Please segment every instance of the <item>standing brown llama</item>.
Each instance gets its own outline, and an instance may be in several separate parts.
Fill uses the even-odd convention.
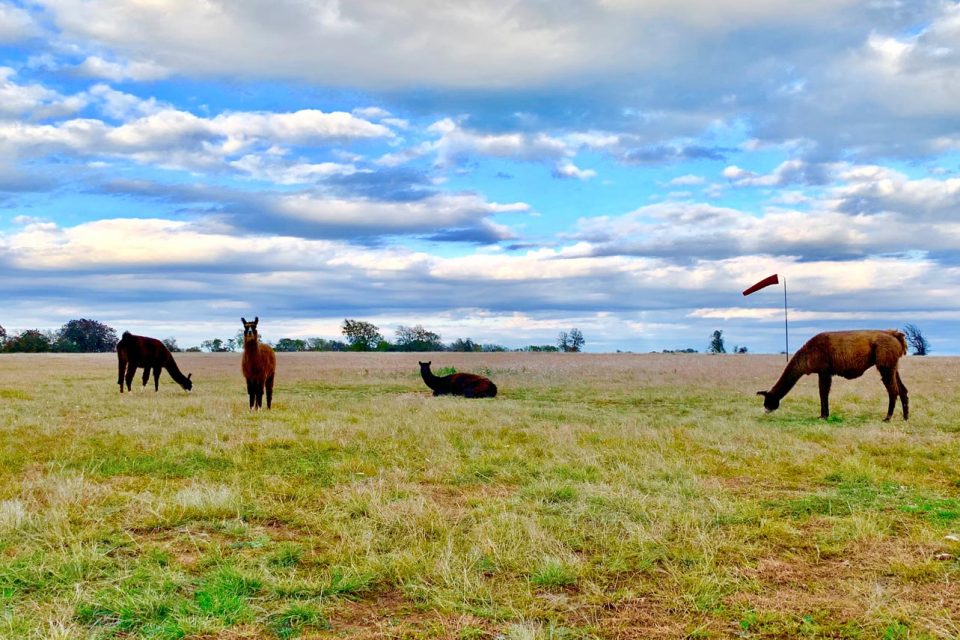
[[[122,394],[126,383],[127,390],[131,391],[131,386],[137,367],[144,367],[142,383],[144,389],[152,370],[156,392],[159,387],[158,380],[161,368],[165,368],[173,380],[188,392],[192,390],[191,374],[184,376],[178,367],[172,355],[166,346],[159,340],[154,338],[134,335],[125,330],[117,345],[118,365],[119,365],[118,382]]]
[[[250,409],[262,409],[264,390],[266,390],[266,397],[267,409],[271,408],[274,380],[276,369],[276,357],[272,348],[268,345],[259,343],[259,337],[257,327],[260,318],[256,317],[253,322],[249,322],[242,318],[244,339],[242,362],[242,371],[247,383],[247,389]]]
[[[492,381],[485,377],[479,375],[467,373],[456,373],[438,377],[430,371],[431,362],[427,362],[419,362],[422,378],[428,387],[433,390],[433,395],[460,395],[466,398],[474,398],[495,397],[497,393],[497,387]]]
[[[825,420],[829,415],[828,399],[833,375],[837,375],[849,379],[860,377],[869,367],[876,366],[889,395],[888,411],[884,420],[889,421],[892,416],[898,395],[901,401],[904,421],[909,417],[908,392],[901,379],[898,370],[898,361],[907,351],[905,335],[898,330],[858,330],[820,333],[811,338],[790,360],[776,384],[768,391],[759,391],[758,395],[764,396],[764,408],[769,412],[776,410],[781,400],[792,388],[801,376],[814,373],[818,374],[821,407],[820,418]]]

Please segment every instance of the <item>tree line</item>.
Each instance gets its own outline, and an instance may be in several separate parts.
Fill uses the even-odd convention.
[[[413,326],[400,325],[396,330],[392,341],[386,338],[379,327],[370,322],[354,319],[345,319],[340,327],[343,340],[330,340],[322,338],[282,338],[273,344],[274,350],[282,352],[325,351],[409,352],[445,351],[452,352],[498,352],[515,351],[538,352],[580,352],[585,342],[582,332],[576,328],[559,333],[556,345],[530,345],[515,350],[499,344],[477,342],[468,337],[460,338],[448,343],[443,342],[441,335],[418,324]],[[242,339],[235,345],[238,349],[242,347]],[[234,346],[227,341],[225,348]]]
[[[340,327],[344,340],[333,340],[322,338],[282,338],[272,345],[277,352],[353,351],[411,352],[423,351],[484,352],[516,351],[523,352],[580,352],[586,341],[578,327],[558,334],[555,345],[530,345],[516,349],[510,349],[502,345],[476,342],[470,338],[459,338],[449,343],[442,342],[441,336],[419,324],[411,327],[402,325],[396,328],[393,342],[386,340],[379,327],[370,322],[346,318]],[[28,352],[93,353],[114,351],[118,340],[116,332],[113,328],[95,320],[82,318],[69,321],[56,331],[26,330],[14,335],[8,335],[4,327],[0,325],[0,352]],[[215,338],[202,341],[200,345],[181,349],[173,336],[162,340],[171,352],[233,352],[243,348],[243,332],[238,332],[236,336],[227,339]],[[930,344],[916,325],[908,324],[903,328],[908,344],[915,355],[926,355],[931,351]],[[707,349],[708,353],[727,353],[722,330],[715,330]],[[666,350],[663,353],[696,353],[696,349]],[[733,353],[747,353],[747,346],[734,346]]]
[[[30,329],[14,335],[8,335],[6,330],[0,325],[0,351],[36,353],[43,352],[77,353],[110,352],[115,350],[118,338],[114,329],[98,321],[87,319],[75,319],[68,322],[56,331],[42,331],[38,329]]]
[[[578,328],[560,332],[554,345],[530,345],[516,350],[497,344],[476,342],[470,338],[460,338],[445,344],[440,335],[421,326],[400,326],[396,329],[393,341],[388,341],[375,324],[361,320],[345,319],[341,326],[342,341],[322,338],[282,338],[272,345],[276,351],[285,352],[329,351],[392,351],[407,352],[426,351],[481,352],[523,351],[534,352],[580,352],[585,343],[584,335]],[[103,323],[88,319],[76,319],[68,322],[56,332],[31,329],[9,336],[4,328],[0,325],[0,351],[36,353],[45,352],[78,353],[113,352],[119,339],[116,330]],[[242,331],[229,338],[213,338],[202,341],[200,345],[182,349],[173,336],[161,340],[171,352],[233,352],[242,349],[243,343]]]

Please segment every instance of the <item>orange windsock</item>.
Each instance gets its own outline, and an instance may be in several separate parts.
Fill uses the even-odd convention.
[[[777,273],[770,276],[758,282],[742,292],[744,297],[768,286],[778,284],[779,282]]]

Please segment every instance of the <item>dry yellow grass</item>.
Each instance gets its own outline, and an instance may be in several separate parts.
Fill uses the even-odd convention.
[[[900,369],[911,396],[911,421],[882,422],[887,397],[876,372],[833,385],[831,421],[819,421],[816,379],[803,379],[776,414],[764,415],[756,390],[769,388],[785,363],[776,356],[529,354],[279,354],[274,409],[249,412],[238,354],[177,354],[181,370],[193,373],[195,392],[188,395],[163,375],[160,392],[118,393],[115,356],[0,355],[0,636],[12,638],[150,637],[508,637],[956,637],[960,631],[960,542],[947,537],[960,530],[960,411],[954,405],[960,389],[960,361],[953,358],[904,358]],[[418,377],[417,359],[491,376],[501,391],[494,401],[431,396]]]

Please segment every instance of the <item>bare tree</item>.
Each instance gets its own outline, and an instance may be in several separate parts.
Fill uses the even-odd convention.
[[[578,352],[582,350],[585,340],[581,331],[577,328],[572,328],[570,332],[562,331],[558,334],[557,341],[557,345],[560,351],[567,352]]]
[[[930,346],[928,341],[922,334],[921,330],[915,325],[911,324],[907,324],[904,328],[908,344],[913,350],[913,355],[924,356],[930,352]]]
[[[399,326],[396,330],[396,349],[402,351],[442,351],[443,347],[440,334],[427,330],[420,324],[413,327]]]

